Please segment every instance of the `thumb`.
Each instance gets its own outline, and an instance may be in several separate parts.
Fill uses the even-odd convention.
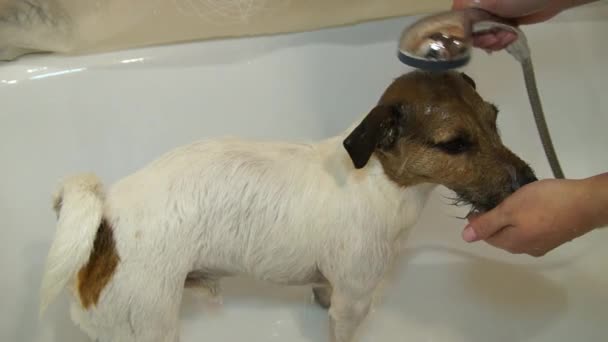
[[[487,11],[503,17],[519,17],[528,15],[542,10],[550,4],[551,0],[532,0],[534,1],[526,0],[504,1],[498,0],[453,0],[453,9],[463,9],[471,7],[481,8]]]
[[[467,242],[472,242],[487,239],[505,227],[509,225],[507,217],[500,206],[484,214],[476,216],[470,219],[469,223],[463,231],[462,234],[462,238]]]

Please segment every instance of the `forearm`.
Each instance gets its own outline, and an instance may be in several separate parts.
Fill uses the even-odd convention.
[[[589,217],[591,227],[594,228],[604,227],[608,226],[608,172],[582,180],[585,196],[588,200],[588,210],[587,214]]]

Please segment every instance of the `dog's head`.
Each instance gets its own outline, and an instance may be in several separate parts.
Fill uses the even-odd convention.
[[[522,186],[536,180],[534,173],[528,165],[503,145],[496,126],[498,110],[494,105],[483,100],[476,91],[474,81],[464,73],[450,72],[435,73],[415,71],[396,79],[386,90],[378,104],[346,138],[343,144],[357,169],[364,167],[373,154],[381,163],[387,176],[399,185],[408,186],[423,182],[443,185],[457,193],[460,201],[472,204],[474,209],[484,211],[492,209],[506,197]]]

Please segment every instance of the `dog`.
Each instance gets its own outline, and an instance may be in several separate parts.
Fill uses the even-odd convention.
[[[398,255],[398,245],[406,239],[433,188],[440,184],[454,191],[461,200],[480,212],[490,210],[523,185],[537,180],[531,167],[502,144],[496,125],[498,109],[478,94],[473,80],[464,73],[412,71],[397,78],[388,86],[372,110],[341,134],[312,144],[241,140],[236,138],[207,139],[176,148],[114,184],[107,192],[94,174],[73,175],[62,183],[53,201],[58,218],[56,234],[51,246],[41,287],[41,313],[66,286],[71,292],[71,319],[95,341],[179,341],[179,309],[184,287],[200,287],[218,296],[221,277],[244,275],[283,285],[312,284],[315,300],[328,310],[331,342],[349,342],[368,313],[374,292]]]

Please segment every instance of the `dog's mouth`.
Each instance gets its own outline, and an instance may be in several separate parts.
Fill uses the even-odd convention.
[[[457,197],[454,199],[452,204],[456,206],[469,206],[470,210],[464,218],[468,219],[482,214],[491,210],[495,208],[500,202],[498,195],[494,195],[478,196],[465,191],[461,192],[457,191],[456,193]]]

